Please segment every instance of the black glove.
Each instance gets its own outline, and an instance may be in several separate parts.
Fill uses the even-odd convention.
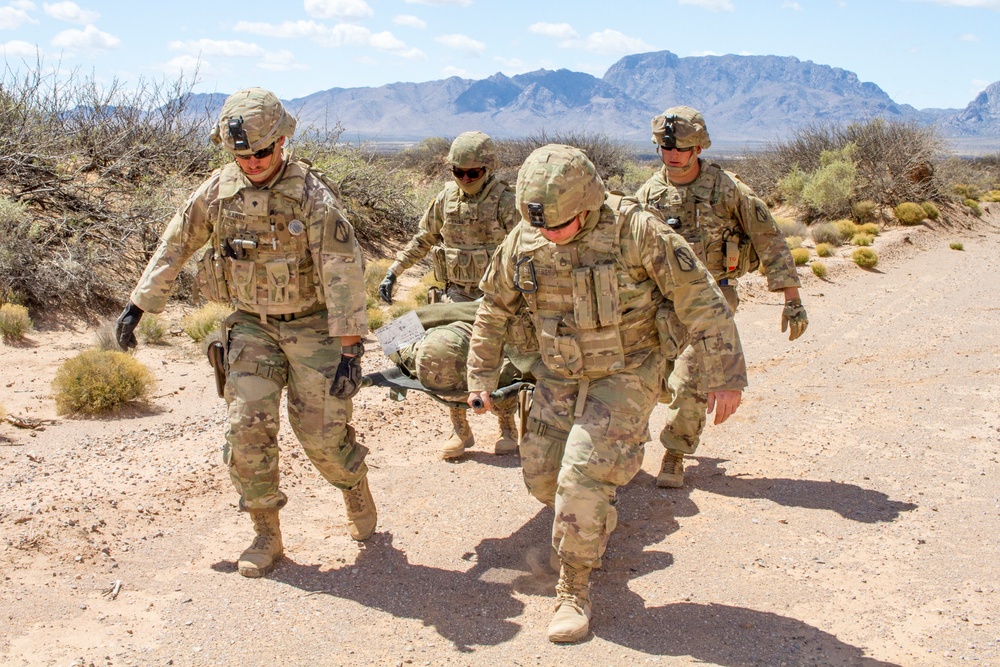
[[[137,347],[137,341],[134,332],[142,316],[144,311],[130,301],[126,308],[116,321],[115,330],[115,339],[119,346],[124,352]]]
[[[364,351],[363,343],[358,343],[344,348],[345,352],[356,352],[355,356],[348,357],[342,354],[339,364],[330,389],[330,396],[345,399],[349,399],[356,395],[361,387],[362,374],[361,361]]]
[[[392,293],[396,280],[396,276],[390,271],[388,271],[384,279],[379,286],[379,296],[386,304],[393,304]]]

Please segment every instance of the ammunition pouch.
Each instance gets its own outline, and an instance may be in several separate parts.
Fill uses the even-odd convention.
[[[477,249],[471,250],[455,248],[435,247],[431,250],[435,279],[448,284],[471,285],[478,285],[486,270],[490,259],[490,253],[484,249]]]
[[[198,291],[205,300],[212,302],[229,303],[231,299],[225,276],[224,259],[217,255],[215,247],[211,245],[206,250],[198,261],[197,265],[196,286]]]

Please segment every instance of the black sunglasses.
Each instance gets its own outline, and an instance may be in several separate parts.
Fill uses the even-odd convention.
[[[270,156],[274,153],[276,146],[276,141],[268,146],[257,151],[250,155],[238,155],[237,157],[241,159],[247,160],[251,158],[255,158],[259,160]]]
[[[660,150],[664,151],[668,151],[672,150],[684,153],[692,151],[694,147],[689,147],[683,148],[675,146],[669,146],[659,145]]]
[[[452,168],[452,172],[455,177],[460,179],[467,177],[473,180],[480,178],[485,172],[486,168],[484,167],[478,167],[476,168],[465,169],[457,168]]]

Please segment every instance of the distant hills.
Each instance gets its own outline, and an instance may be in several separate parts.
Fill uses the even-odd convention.
[[[737,149],[791,136],[797,130],[817,124],[843,123],[880,117],[935,126],[961,152],[976,153],[1000,150],[1000,81],[992,84],[963,109],[918,109],[894,102],[877,84],[860,81],[854,72],[791,57],[738,55],[683,57],[665,51],[624,56],[600,78],[568,70],[541,70],[509,77],[499,72],[483,80],[452,78],[421,83],[395,83],[373,88],[333,88],[286,102],[303,127],[334,127],[339,121],[348,140],[415,141],[431,136],[452,136],[475,128],[502,139],[544,134],[599,132],[617,139],[639,143],[649,142],[649,119],[671,105],[686,104],[704,112],[715,147]],[[193,95],[191,110],[217,115],[226,94]]]

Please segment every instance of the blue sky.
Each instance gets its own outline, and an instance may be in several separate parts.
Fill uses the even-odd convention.
[[[670,0],[628,2],[492,0],[258,0],[68,1],[0,0],[0,40],[9,73],[42,56],[44,66],[95,74],[100,80],[174,79],[182,72],[190,78],[198,66],[197,92],[230,92],[251,85],[265,86],[287,100],[334,87],[378,86],[396,81],[429,81],[455,75],[478,80],[499,71],[511,75],[536,70],[565,68],[600,76],[623,55],[667,49],[681,56],[727,54],[791,56],[852,71],[862,80],[876,83],[896,101],[918,107],[964,108],[985,86],[1000,79],[1000,0]]]

